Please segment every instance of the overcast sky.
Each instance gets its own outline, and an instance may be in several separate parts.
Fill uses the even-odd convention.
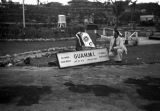
[[[63,4],[67,4],[69,2],[67,1],[72,1],[70,0],[41,0],[39,1],[43,3],[52,2],[59,2]],[[160,5],[160,0],[137,0],[139,2],[137,3],[141,3],[144,2],[142,3],[153,2],[159,2]],[[24,0],[26,4],[36,4],[37,2],[37,0]],[[11,0],[14,2],[18,2],[22,3],[23,0]],[[108,1],[106,0],[99,0],[97,1],[103,2]],[[91,1],[95,1],[97,0],[88,0]],[[131,0],[134,1],[135,1],[135,0]],[[9,0],[7,0],[7,1],[8,1]],[[114,1],[115,0],[113,0],[113,1]]]

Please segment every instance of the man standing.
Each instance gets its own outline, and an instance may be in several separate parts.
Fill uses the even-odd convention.
[[[124,51],[127,55],[127,48],[125,46],[121,37],[119,37],[120,34],[118,30],[115,29],[113,33],[113,36],[110,41],[109,52],[109,56],[114,58],[114,61],[119,62],[123,61],[122,60],[123,53]]]

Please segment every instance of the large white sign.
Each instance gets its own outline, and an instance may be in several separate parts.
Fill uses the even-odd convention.
[[[107,61],[109,60],[108,53],[107,49],[105,48],[103,49],[96,49],[92,50],[78,51],[74,52],[58,53],[57,56],[59,64],[59,67],[62,68],[73,66],[81,65],[86,64],[94,63],[99,62]]]

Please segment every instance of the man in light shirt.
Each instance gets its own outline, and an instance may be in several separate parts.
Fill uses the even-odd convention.
[[[126,55],[127,53],[127,49],[124,44],[123,40],[120,36],[120,35],[119,31],[115,29],[113,33],[113,37],[111,37],[110,41],[109,50],[109,54],[110,58],[113,57],[114,61],[119,62],[123,61],[122,60],[123,54],[124,51]]]

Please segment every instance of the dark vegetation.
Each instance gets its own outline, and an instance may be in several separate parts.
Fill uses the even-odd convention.
[[[80,1],[78,2],[69,2],[69,5],[63,5],[59,3],[55,2],[47,3],[48,4],[32,5],[25,5],[25,12],[26,28],[23,28],[22,21],[23,21],[22,12],[22,4],[16,4],[12,2],[3,4],[0,4],[0,39],[12,39],[23,38],[21,39],[28,38],[32,39],[35,38],[45,38],[68,37],[75,36],[75,33],[79,30],[80,26],[84,28],[84,19],[87,18],[93,17],[94,19],[94,23],[100,25],[114,26],[114,20],[115,16],[118,16],[119,20],[119,25],[126,25],[131,22],[131,13],[132,5],[129,5],[128,1],[127,0],[125,1],[117,1],[116,3],[118,11],[115,11],[115,9],[112,3],[108,2],[103,3],[99,2]],[[160,15],[160,14],[158,10],[160,10],[160,6],[156,3],[144,3],[140,4],[136,4],[136,9],[134,13],[134,18],[132,18],[136,23],[136,24],[147,25],[149,24],[145,23],[140,23],[140,18],[139,20],[140,15],[151,14],[152,14],[156,15],[159,19]],[[66,15],[67,23],[67,28],[63,29],[62,30],[57,28],[58,14],[62,14]],[[151,25],[156,25],[153,23],[151,23]],[[109,22],[112,21],[113,19],[113,22]],[[141,11],[144,10],[146,11]]]

